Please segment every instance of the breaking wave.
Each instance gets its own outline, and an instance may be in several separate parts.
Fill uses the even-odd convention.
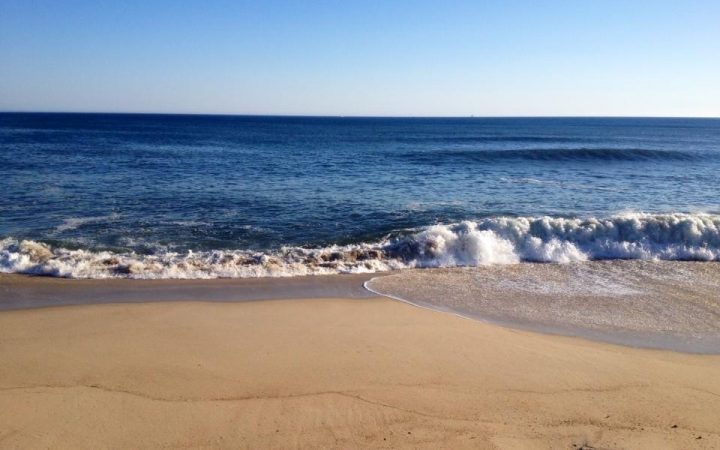
[[[310,275],[344,273],[364,273],[410,268],[474,266],[490,264],[514,264],[522,261],[564,263],[589,260],[618,259],[647,259],[720,261],[720,215],[704,214],[653,214],[633,213],[601,218],[516,217],[499,217],[414,229],[374,242],[319,248],[286,247],[272,252],[257,252],[246,250],[221,250],[185,253],[165,251],[150,255],[53,247],[41,242],[8,238],[0,240],[0,272],[32,274],[74,278],[230,278]]]

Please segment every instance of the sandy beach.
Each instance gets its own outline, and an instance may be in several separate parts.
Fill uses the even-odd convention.
[[[720,450],[720,57],[720,2],[586,1],[311,2],[285,1],[0,1],[0,450],[291,449]]]
[[[577,448],[720,448],[720,357],[631,348],[505,328],[415,307],[383,297],[293,299],[228,303],[181,302],[81,305],[0,311],[0,448]]]

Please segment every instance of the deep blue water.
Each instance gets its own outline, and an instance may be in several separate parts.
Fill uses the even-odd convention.
[[[625,211],[660,212],[717,212],[720,208],[718,177],[720,173],[720,119],[555,118],[342,118],[81,114],[0,114],[0,236],[34,240],[72,247],[108,248],[151,252],[158,245],[181,250],[234,249],[267,249],[287,245],[314,246],[372,240],[398,229],[503,215],[522,216],[602,217]]]
[[[166,277],[256,276],[384,270],[403,267],[450,266],[523,261],[570,261],[612,258],[720,260],[720,204],[718,182],[720,171],[720,119],[576,118],[356,118],[3,113],[0,122],[0,271],[83,277],[133,276]]]

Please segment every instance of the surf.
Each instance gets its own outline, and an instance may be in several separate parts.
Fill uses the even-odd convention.
[[[0,240],[0,272],[75,278],[145,278],[152,279],[175,278],[235,278],[297,276],[345,273],[371,273],[412,268],[446,268],[517,264],[523,262],[546,263],[569,263],[593,260],[653,260],[720,261],[720,215],[680,213],[661,214],[628,213],[606,217],[569,218],[548,216],[532,217],[493,217],[400,230],[374,241],[310,248],[289,245],[276,250],[225,249],[183,252],[159,249],[152,254],[84,248],[70,248],[37,241],[8,238]]]

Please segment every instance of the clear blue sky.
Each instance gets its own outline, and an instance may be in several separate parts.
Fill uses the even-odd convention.
[[[0,110],[347,115],[488,115],[571,115],[720,116],[720,1],[588,0],[544,1],[525,0],[469,1],[178,1],[64,1],[0,0]]]

